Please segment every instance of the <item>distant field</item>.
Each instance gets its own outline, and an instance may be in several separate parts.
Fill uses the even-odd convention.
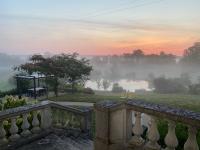
[[[175,107],[188,109],[191,110],[200,112],[200,96],[196,95],[192,95],[174,94],[158,94],[154,93],[148,94],[138,94],[130,93],[129,96],[129,98],[134,99],[139,99],[155,103],[164,104]],[[90,102],[95,103],[99,101],[106,100],[127,100],[124,98],[124,94],[116,94],[109,92],[107,92],[97,91],[95,95],[85,94],[79,94],[81,93],[73,94],[65,94],[61,96],[57,97],[53,97],[49,98],[50,100],[57,101],[65,101],[84,102]]]

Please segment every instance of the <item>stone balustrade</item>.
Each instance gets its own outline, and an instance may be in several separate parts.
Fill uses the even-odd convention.
[[[77,107],[77,108],[70,106],[66,106],[55,103],[51,103],[52,109],[52,125],[56,127],[57,128],[73,129],[75,128],[81,130],[81,131],[89,134],[90,137],[92,133],[93,132],[91,132],[92,116],[92,109],[88,107]]]
[[[83,107],[77,108],[62,105],[55,102],[45,101],[38,104],[29,105],[6,110],[0,112],[0,145],[1,149],[9,149],[10,147],[19,146],[27,142],[46,135],[53,131],[54,127],[58,128],[77,129],[90,135],[91,133],[91,109]]]
[[[95,150],[162,150],[160,149],[169,150],[175,150],[179,144],[178,140],[176,133],[176,127],[177,123],[185,124],[188,128],[188,137],[182,149],[187,150],[199,150],[196,137],[198,129],[200,129],[200,113],[196,113],[191,111],[180,109],[172,108],[167,106],[149,103],[139,100],[129,100],[125,102],[120,102],[106,101],[95,104],[96,125],[95,146]],[[166,120],[168,123],[168,130],[165,139],[164,138],[165,145],[159,145],[159,141],[160,137],[157,125],[157,120]]]

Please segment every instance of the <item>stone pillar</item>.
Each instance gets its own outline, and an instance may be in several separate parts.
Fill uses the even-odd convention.
[[[165,150],[175,150],[175,149],[178,145],[178,139],[177,139],[175,131],[176,123],[172,121],[168,121],[168,132],[165,138],[165,143],[167,147],[166,146]]]
[[[107,102],[102,102],[95,104],[96,126],[95,145],[95,150],[124,150],[126,145],[127,139],[129,139],[131,135],[131,111],[127,110],[126,105],[124,105],[120,102],[106,101]]]
[[[3,121],[4,120],[0,120],[0,146],[8,142],[7,138],[6,137],[6,132],[4,128]]]
[[[51,109],[52,108],[48,107],[42,110],[41,111],[41,128],[43,129],[47,129],[51,127],[52,125],[52,114]]]
[[[132,147],[137,147],[135,146],[139,147],[143,145],[144,144],[144,140],[141,136],[143,133],[143,129],[141,123],[141,113],[139,112],[135,112],[135,123],[133,129],[134,136],[133,136],[129,142],[129,146]]]
[[[30,125],[27,119],[28,115],[29,114],[23,114],[23,122],[21,127],[23,131],[22,131],[21,135],[25,137],[26,136],[30,135],[31,133],[29,130]]]
[[[32,123],[33,127],[31,131],[34,133],[38,133],[40,131],[39,122],[37,115],[38,115],[38,111],[33,111],[33,118]]]
[[[95,126],[96,130],[94,146],[94,149],[97,150],[109,150],[109,143],[110,145],[109,136],[110,136],[109,133],[109,111],[105,108],[106,109],[101,108],[103,109],[98,109],[98,107],[96,107],[95,110],[95,118],[96,124],[95,122],[96,128]]]
[[[125,134],[125,139],[124,143],[128,143],[132,137],[132,128],[133,124],[132,115],[133,114],[132,110],[127,109],[123,110],[125,111],[125,116],[124,114],[125,122],[124,120],[125,124],[124,126]]]
[[[148,141],[145,146],[145,150],[159,150],[162,148],[158,145],[157,141],[158,141],[160,137],[157,127],[156,118],[153,116],[151,116],[151,121],[150,126],[148,130]]]
[[[18,126],[16,124],[16,117],[12,117],[14,118],[11,118],[11,126],[10,130],[11,136],[8,138],[12,141],[15,141],[20,138],[20,135],[18,133]]]
[[[184,150],[199,150],[199,148],[197,142],[196,136],[197,132],[197,129],[195,127],[189,126],[188,129],[188,135],[189,135],[187,140],[184,146]]]
[[[88,133],[89,136],[92,137],[91,125],[92,123],[92,112],[88,112],[86,113],[82,116],[80,118],[80,124],[82,132]]]

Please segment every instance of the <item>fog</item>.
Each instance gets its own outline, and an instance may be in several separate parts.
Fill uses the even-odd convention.
[[[110,56],[97,56],[92,58],[91,61],[92,64],[94,69],[91,75],[91,79],[96,80],[103,77],[105,79],[113,81],[117,81],[122,79],[133,80],[137,81],[138,80],[145,80],[147,81],[152,79],[153,78],[161,77],[172,78],[177,78],[183,75],[183,74],[187,74],[193,83],[197,82],[199,78],[200,74],[199,64],[191,64],[183,62],[184,57],[177,56],[170,54],[166,54],[162,52],[158,55],[154,54],[148,55],[143,54],[143,52],[139,50],[137,50],[129,54],[118,55]]]
[[[6,91],[14,88],[15,86],[12,82],[12,78],[14,74],[15,73],[13,69],[14,69],[14,67],[26,61],[28,57],[29,56],[19,55],[11,55],[3,53],[0,53],[0,91]]]
[[[200,62],[200,43],[196,43],[191,47],[190,47],[184,51],[184,55],[182,57],[173,55],[174,54],[168,54],[164,52],[160,52],[160,54],[146,54],[140,49],[135,50],[131,53],[124,54],[120,55],[99,56],[87,57],[90,61],[91,65],[93,66],[93,70],[90,76],[90,80],[86,82],[85,86],[91,88],[95,90],[105,90],[102,85],[98,88],[98,82],[103,82],[103,80],[109,81],[109,86],[106,90],[111,90],[114,83],[118,83],[124,90],[129,91],[134,91],[138,89],[152,90],[153,88],[152,83],[154,79],[161,77],[168,79],[168,78],[173,80],[176,79],[179,83],[183,82],[187,82],[186,86],[187,85],[199,83],[200,75],[200,68],[199,70]],[[10,89],[15,86],[11,81],[12,78],[15,72],[13,70],[14,67],[27,61],[30,56],[20,55],[11,55],[0,53],[0,90],[2,91]],[[181,80],[179,79],[181,76]]]

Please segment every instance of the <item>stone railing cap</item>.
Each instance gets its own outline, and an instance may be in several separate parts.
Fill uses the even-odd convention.
[[[0,119],[4,119],[10,117],[14,117],[24,113],[27,113],[31,111],[43,109],[47,107],[54,107],[59,109],[63,109],[71,111],[75,113],[81,114],[85,115],[84,114],[92,111],[92,108],[90,107],[85,106],[84,108],[84,106],[82,107],[70,106],[59,104],[55,102],[46,100],[47,101],[42,101],[39,103],[35,104],[31,104],[27,105],[14,108],[8,109],[1,111],[0,112]]]
[[[19,112],[24,113],[22,112],[26,112],[30,110],[35,110],[46,107],[47,106],[50,104],[50,101],[42,101],[42,102],[35,104],[29,104],[27,105],[14,108],[7,109],[2,111],[0,111],[0,119],[3,118],[4,118],[4,116],[12,115],[13,114],[17,114]]]
[[[159,112],[162,112],[167,113],[173,115],[179,116],[187,118],[195,119],[196,120],[200,120],[200,113],[191,111],[186,109],[182,109],[168,106],[167,105],[159,104],[152,103],[141,100],[128,100],[126,103],[126,104],[131,105],[137,106],[152,110]]]
[[[95,107],[106,108],[106,109],[116,107],[124,103],[120,101],[119,101],[103,100],[105,101],[101,101],[95,104]]]

